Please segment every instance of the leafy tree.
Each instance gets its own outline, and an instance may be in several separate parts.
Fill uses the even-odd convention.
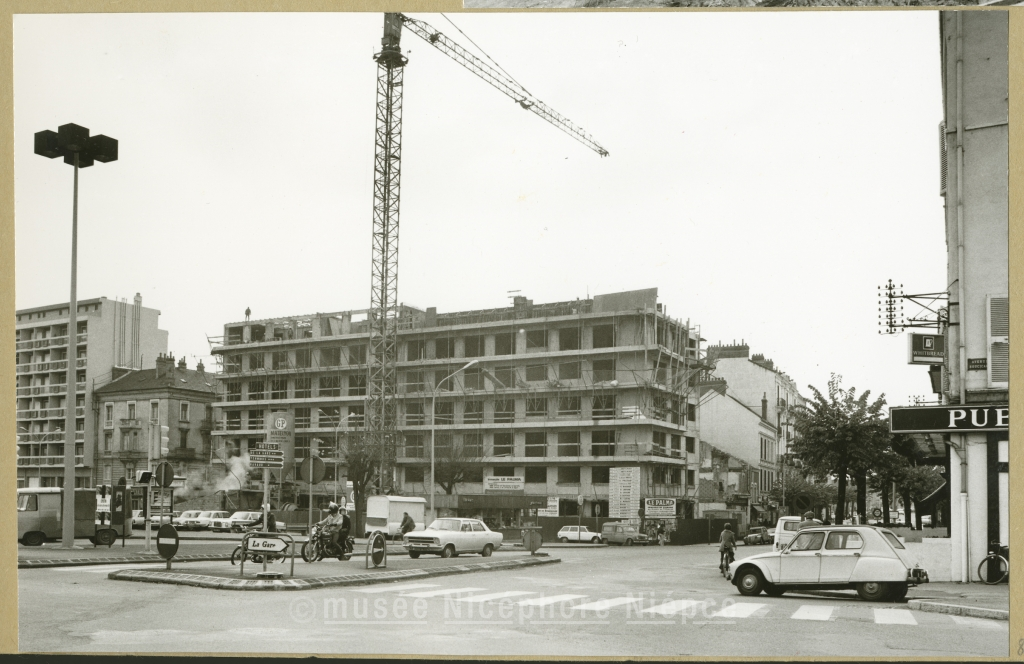
[[[348,435],[342,447],[341,453],[345,461],[345,473],[347,480],[352,482],[355,506],[355,514],[352,519],[353,535],[357,533],[361,535],[364,531],[364,521],[366,498],[369,491],[374,485],[379,465],[379,454],[373,449],[369,438],[362,432],[353,432]]]
[[[896,496],[892,495],[893,485],[901,483],[906,473],[911,467],[907,458],[890,447],[880,453],[872,466],[872,470],[867,483],[871,490],[879,493],[882,501],[883,521],[884,525],[890,525],[890,512]]]
[[[884,394],[869,402],[870,390],[857,396],[855,388],[841,389],[841,376],[832,374],[828,384],[827,397],[811,385],[813,399],[806,405],[794,409],[797,438],[792,447],[794,452],[811,471],[837,477],[836,523],[841,523],[845,517],[848,475],[852,473],[858,485],[866,484],[860,478],[865,477],[878,448],[882,445],[883,421],[881,413],[885,403]],[[858,503],[863,511],[865,492],[863,488],[858,494]]]
[[[435,456],[435,482],[444,490],[446,494],[451,495],[458,484],[465,482],[471,471],[479,468],[482,457],[482,450],[477,446],[456,442],[450,434],[437,433],[436,437]]]
[[[904,474],[900,482],[901,488],[914,504],[916,515],[916,528],[920,529],[922,525],[922,513],[917,507],[917,503],[935,491],[943,482],[939,468],[934,466],[921,465],[909,467]],[[910,504],[907,500],[904,505],[905,515],[908,526],[910,521]]]

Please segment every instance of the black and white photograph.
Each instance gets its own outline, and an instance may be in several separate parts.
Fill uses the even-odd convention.
[[[17,493],[17,651],[24,653],[246,653],[409,658],[1005,658],[1019,648],[1010,628],[1010,80],[1011,10],[631,12],[25,13],[13,15],[13,295],[10,376]]]

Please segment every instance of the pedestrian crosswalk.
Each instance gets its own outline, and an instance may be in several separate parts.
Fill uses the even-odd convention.
[[[685,599],[657,598],[651,592],[609,597],[593,597],[581,594],[561,594],[549,595],[533,590],[492,590],[476,587],[443,587],[437,583],[378,584],[353,590],[358,593],[373,594],[393,593],[402,597],[439,600],[470,605],[506,603],[523,609],[556,609],[564,619],[604,617],[620,614],[633,619],[650,619],[653,624],[681,624],[690,619],[700,624],[727,624],[763,618],[824,622],[847,621],[869,622],[888,628],[913,627],[923,625],[993,629],[1006,629],[1003,622],[942,614],[914,612],[906,608],[878,607],[866,603],[850,604],[817,603],[799,604],[789,601],[781,601],[773,604],[751,601],[738,601],[730,597],[715,599]]]

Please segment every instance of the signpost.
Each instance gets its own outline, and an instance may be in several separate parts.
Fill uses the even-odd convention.
[[[943,364],[945,357],[945,340],[944,335],[909,333],[908,338],[908,364]]]
[[[169,522],[161,526],[157,534],[157,548],[159,555],[167,561],[167,569],[171,571],[171,560],[176,555],[179,545],[179,537],[177,531]]]
[[[676,498],[645,498],[644,512],[645,518],[674,518],[676,515]]]
[[[299,478],[309,483],[309,496],[307,532],[307,536],[311,535],[313,500],[313,485],[318,483],[324,479],[326,469],[324,462],[318,456],[310,456],[303,460],[299,467]]]
[[[284,444],[291,443],[294,431],[292,414],[287,411],[276,411],[271,413],[267,421],[267,429],[265,441],[261,443],[256,443],[249,449],[250,467],[263,469],[263,483],[264,487],[263,506],[263,532],[269,532],[270,469],[283,469],[283,456],[282,448]],[[267,560],[265,555],[263,561],[263,574],[266,575]]]
[[[1008,404],[969,404],[962,405],[951,405],[916,407],[890,407],[890,432],[895,433],[960,433],[986,431],[1008,431],[1010,410]]]

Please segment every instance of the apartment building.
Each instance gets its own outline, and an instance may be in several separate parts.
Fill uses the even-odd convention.
[[[189,488],[199,488],[211,483],[210,472],[212,416],[211,405],[216,397],[216,378],[205,373],[205,368],[201,362],[192,370],[188,369],[184,357],[176,364],[173,356],[159,355],[154,369],[122,371],[120,376],[93,391],[93,410],[99,414],[95,421],[97,446],[94,464],[98,483],[114,485],[123,477],[131,484],[137,470],[146,469],[149,458],[170,463],[178,476],[187,478]],[[160,426],[168,426],[166,450],[156,443],[160,436]]]
[[[429,496],[430,444],[434,433],[438,487],[435,502],[446,513],[479,515],[503,526],[535,515],[635,516],[643,497],[675,498],[678,512],[690,516],[696,491],[699,430],[698,379],[702,368],[699,332],[692,326],[666,316],[654,289],[593,296],[589,299],[541,304],[517,295],[511,307],[446,313],[403,306],[399,309],[398,374],[399,447],[393,483],[403,494]],[[309,455],[316,438],[321,456],[341,456],[346,434],[365,428],[368,327],[366,310],[228,323],[221,344],[213,351],[223,362],[222,393],[215,407],[215,437],[240,454],[262,439],[266,413],[280,408],[295,413],[294,448],[285,450],[285,478],[294,478],[294,466]],[[639,475],[639,493],[628,492],[630,505],[616,501],[625,489],[612,483],[614,468],[634,468]],[[296,483],[282,498],[304,506],[306,485]],[[326,496],[333,492],[332,464],[327,463],[328,481],[315,490]]]
[[[93,402],[93,389],[112,380],[118,370],[140,369],[153,366],[158,355],[167,351],[167,332],[158,328],[159,311],[141,306],[141,296],[136,295],[133,302],[100,298],[79,301],[75,336],[69,335],[69,303],[25,309],[16,312],[16,378],[17,482],[19,487],[63,486],[65,408],[68,404],[67,361],[76,361],[75,407],[77,415],[75,436],[76,456],[76,488],[93,485],[96,451],[96,412],[87,406]]]
[[[794,380],[761,354],[750,355],[749,345],[742,343],[710,345],[707,351],[707,362],[714,366],[714,375],[727,383],[723,394],[702,402],[702,439],[719,449],[748,464],[757,471],[748,488],[751,521],[775,517],[775,508],[768,503],[767,493],[781,475],[781,464],[794,438],[793,409],[805,403]]]

